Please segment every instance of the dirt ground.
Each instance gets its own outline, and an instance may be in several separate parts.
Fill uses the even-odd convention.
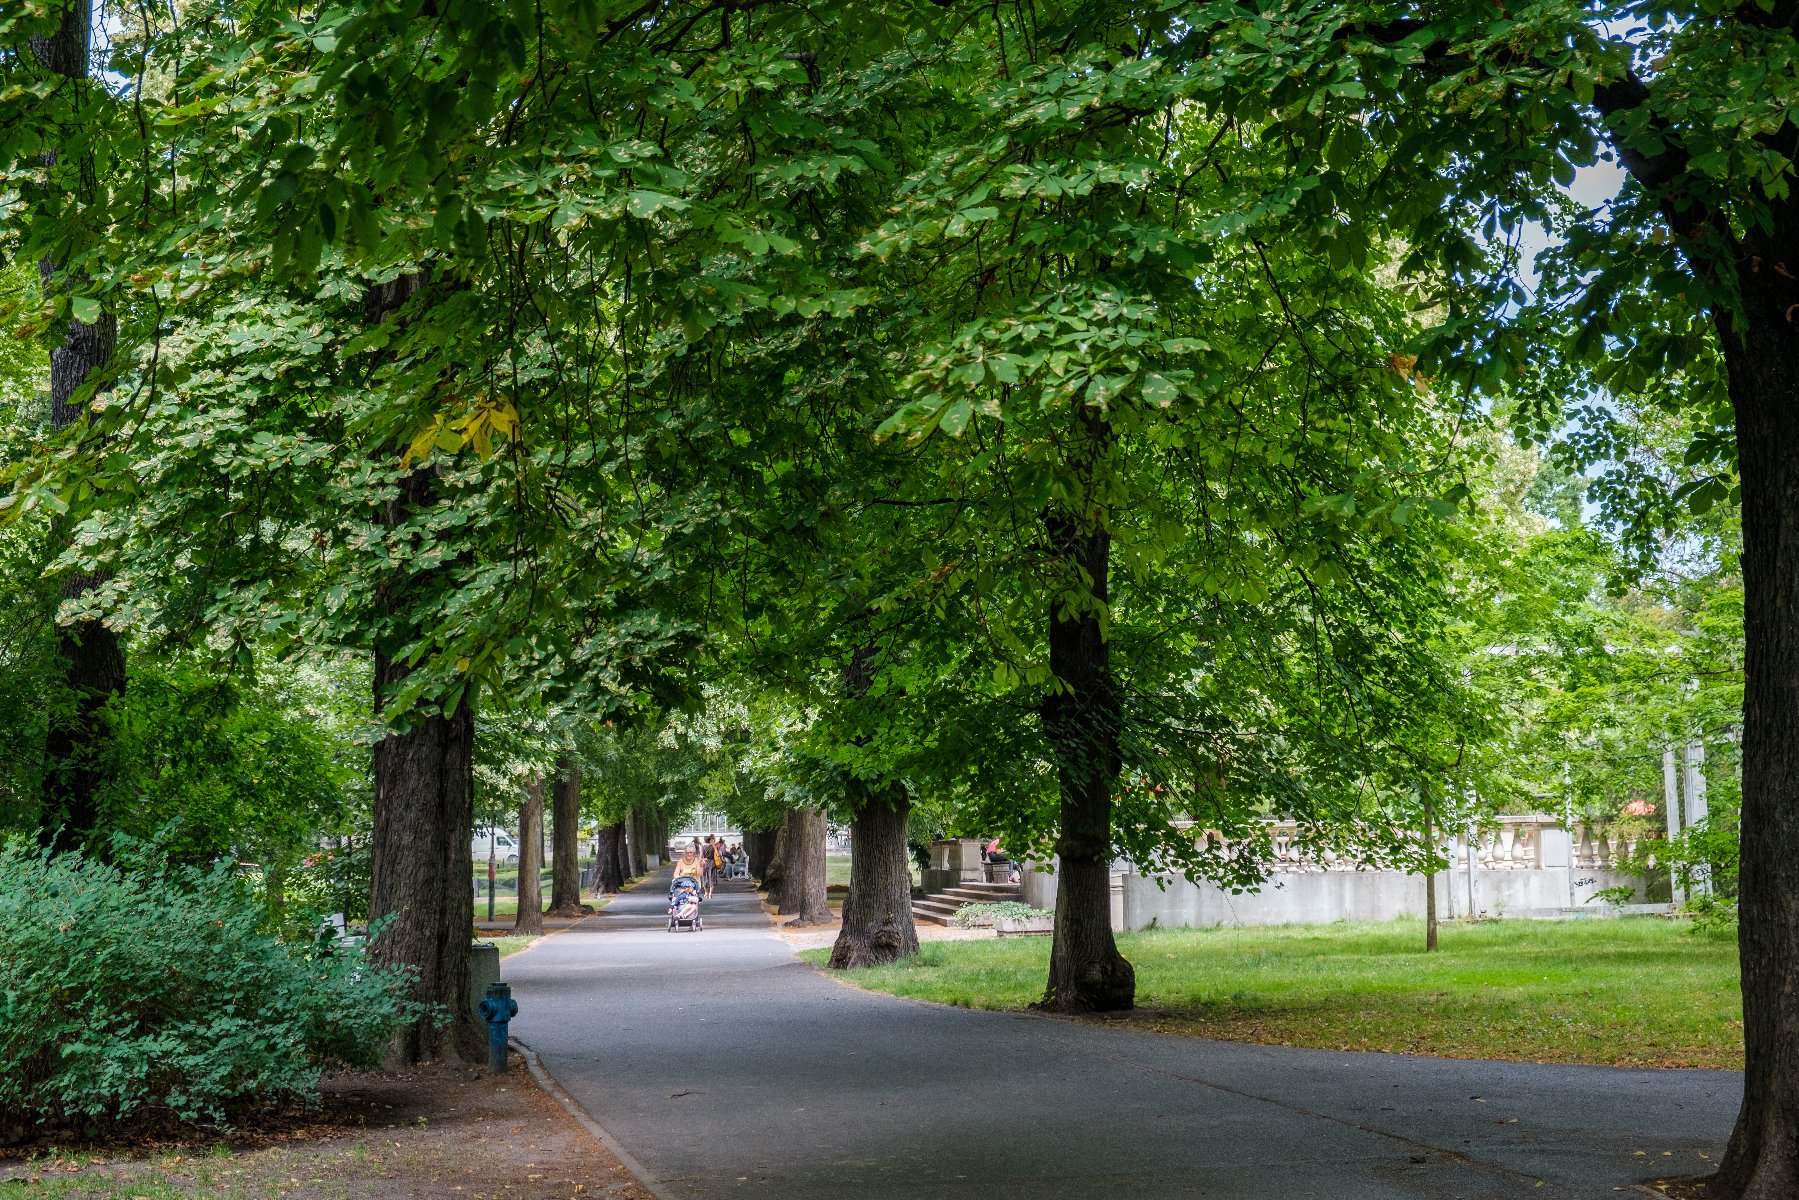
[[[793,918],[778,915],[774,907],[765,900],[760,901],[761,910],[768,916],[773,931],[797,950],[831,947],[841,928],[842,896],[834,893],[828,898],[833,921],[791,930],[785,924]],[[992,928],[958,928],[919,922],[915,926],[920,942],[991,939],[997,936]]]
[[[537,1086],[516,1057],[506,1075],[436,1066],[390,1075],[346,1075],[327,1081],[322,1110],[306,1118],[226,1137],[127,1155],[88,1151],[0,1159],[0,1200],[278,1200],[650,1200],[650,1196],[591,1134]]]

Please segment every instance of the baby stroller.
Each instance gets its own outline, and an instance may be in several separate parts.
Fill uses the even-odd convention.
[[[703,931],[703,923],[699,914],[701,900],[699,883],[691,877],[683,876],[675,879],[671,885],[668,908],[668,931],[673,932],[682,929],[693,931]]]

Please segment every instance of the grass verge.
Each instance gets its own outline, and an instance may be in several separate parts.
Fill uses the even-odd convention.
[[[1258,1043],[1528,1061],[1648,1066],[1741,1068],[1742,1062],[1741,1001],[1735,942],[1693,935],[1684,925],[1655,918],[1566,922],[1497,921],[1442,926],[1438,953],[1423,953],[1423,923],[1152,931],[1119,935],[1119,947],[1137,970],[1137,1010],[1125,1019],[1133,1025],[1189,1035]],[[929,943],[904,963],[843,973],[848,982],[897,995],[983,1009],[1021,1009],[1041,996],[1047,969],[1049,938]],[[829,951],[807,951],[803,957],[822,964]]]

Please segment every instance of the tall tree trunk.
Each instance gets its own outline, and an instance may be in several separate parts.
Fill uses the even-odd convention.
[[[849,889],[842,909],[842,924],[828,964],[837,969],[883,964],[918,953],[918,938],[912,910],[907,847],[907,831],[910,797],[902,783],[873,788],[857,779],[852,796],[852,859]],[[853,703],[865,704],[872,689],[876,651],[872,645],[861,646],[851,655],[843,670],[844,691]]]
[[[286,881],[288,872],[286,865],[270,855],[264,863],[264,882],[266,903],[271,914],[278,918],[286,906]]]
[[[625,868],[624,873],[627,880],[633,879],[643,874],[641,867],[641,850],[643,836],[641,826],[641,815],[634,806],[626,812],[623,822],[624,828],[623,844],[625,855]]]
[[[1130,1009],[1134,1002],[1134,970],[1118,951],[1111,927],[1110,881],[1112,793],[1120,768],[1119,738],[1122,711],[1098,609],[1107,602],[1109,578],[1109,533],[1087,520],[1058,514],[1047,521],[1051,544],[1063,563],[1078,568],[1083,584],[1054,599],[1049,618],[1050,665],[1060,689],[1041,704],[1044,729],[1056,759],[1060,797],[1059,863],[1055,924],[1048,981],[1041,1007],[1048,1011],[1074,1013]],[[1103,442],[1104,423],[1088,415],[1089,434]]]
[[[911,879],[907,846],[909,796],[903,785],[895,784],[874,793],[865,793],[852,818],[851,871],[849,890],[844,902],[841,929],[832,950],[828,966],[839,969],[883,964],[917,954],[919,942],[911,905]]]
[[[783,810],[781,822],[772,835],[770,855],[762,882],[767,901],[779,911],[787,868],[789,836],[789,819],[793,810]]]
[[[759,885],[763,883],[774,853],[776,834],[774,830],[745,830],[743,846],[746,857],[746,865],[750,875]]]
[[[564,757],[559,762],[553,789],[553,844],[551,914],[560,917],[578,917],[594,911],[591,906],[584,905],[581,898],[580,847],[580,769],[571,759]]]
[[[633,878],[629,851],[628,818],[624,818],[614,824],[617,830],[617,839],[615,848],[616,864],[621,887]]]
[[[57,628],[57,655],[61,676],[73,703],[51,711],[45,746],[45,777],[39,826],[42,843],[56,851],[81,846],[100,823],[99,793],[106,779],[96,759],[103,727],[98,714],[109,698],[126,690],[126,671],[122,647],[117,635],[98,620],[83,620]],[[87,407],[74,401],[76,394],[112,356],[116,339],[115,317],[106,312],[92,325],[69,317],[61,343],[51,351],[51,425],[56,432],[65,430],[82,420]],[[90,75],[92,0],[74,0],[64,5],[56,33],[31,39],[31,53],[49,70],[81,85]],[[79,572],[64,579],[59,589],[62,599],[78,599],[104,578]],[[57,264],[46,256],[38,266],[47,292],[56,285]],[[56,164],[55,150],[46,155],[47,165]]]
[[[484,1038],[468,999],[473,900],[470,887],[473,798],[472,754],[475,727],[472,706],[465,703],[451,716],[415,717],[406,731],[390,734],[377,743],[373,754],[375,785],[371,918],[391,918],[369,949],[377,964],[402,966],[413,972],[412,997],[443,1006],[452,1016],[446,1028],[427,1018],[403,1030],[391,1055],[398,1064],[438,1058],[454,1061],[479,1061]],[[376,705],[407,674],[404,664],[376,653]]]
[[[612,895],[620,892],[625,881],[622,844],[624,839],[623,822],[619,821],[603,827],[600,831],[596,857],[596,892],[603,895]]]
[[[399,1035],[392,1056],[397,1064],[438,1057],[451,1061],[480,1061],[486,1039],[468,998],[473,915],[472,874],[474,695],[470,688],[451,713],[426,711],[406,717],[405,725],[377,742],[373,758],[375,788],[370,917],[391,919],[370,948],[376,962],[410,969],[414,997],[440,1006],[451,1015],[446,1026],[424,1018]],[[424,579],[399,573],[382,588],[381,600],[390,621],[375,645],[374,706],[377,715],[386,713],[387,699],[410,673],[406,656],[420,626],[432,618],[412,610]],[[405,477],[379,517],[389,529],[401,526],[435,502],[435,473],[427,467]],[[364,301],[371,326],[391,318],[428,282],[425,272],[416,272],[370,288]]]
[[[789,810],[785,868],[779,910],[782,915],[792,915],[794,919],[786,923],[790,928],[827,923],[833,919],[828,906],[826,887],[826,845],[827,823],[822,809],[808,807]]]
[[[1435,888],[1435,869],[1428,866],[1425,872],[1426,952],[1435,952],[1438,948],[1438,915]],[[1423,838],[1426,851],[1434,857],[1436,846],[1429,786],[1425,785],[1421,790],[1423,805]]]
[[[1789,200],[1775,207],[1773,234],[1749,233],[1739,259],[1760,268],[1738,270],[1743,306],[1742,328],[1727,314],[1717,317],[1735,415],[1742,498],[1742,570],[1745,592],[1745,689],[1742,746],[1741,864],[1739,881],[1740,947],[1745,1047],[1744,1101],[1716,1182],[1719,1194],[1750,1200],[1786,1200],[1799,1195],[1799,1003],[1799,813],[1799,619],[1799,335],[1789,318],[1799,303],[1799,205]]]
[[[525,798],[519,809],[519,833],[520,851],[517,880],[518,905],[513,929],[516,934],[538,935],[543,933],[542,855],[545,784],[542,779],[533,777],[526,785]]]

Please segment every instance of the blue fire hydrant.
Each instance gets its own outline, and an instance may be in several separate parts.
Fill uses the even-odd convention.
[[[509,985],[503,982],[489,984],[486,996],[479,1004],[479,1010],[489,1027],[489,1055],[490,1069],[496,1073],[505,1073],[507,1066],[508,1024],[518,1011],[518,1003],[511,997]]]

